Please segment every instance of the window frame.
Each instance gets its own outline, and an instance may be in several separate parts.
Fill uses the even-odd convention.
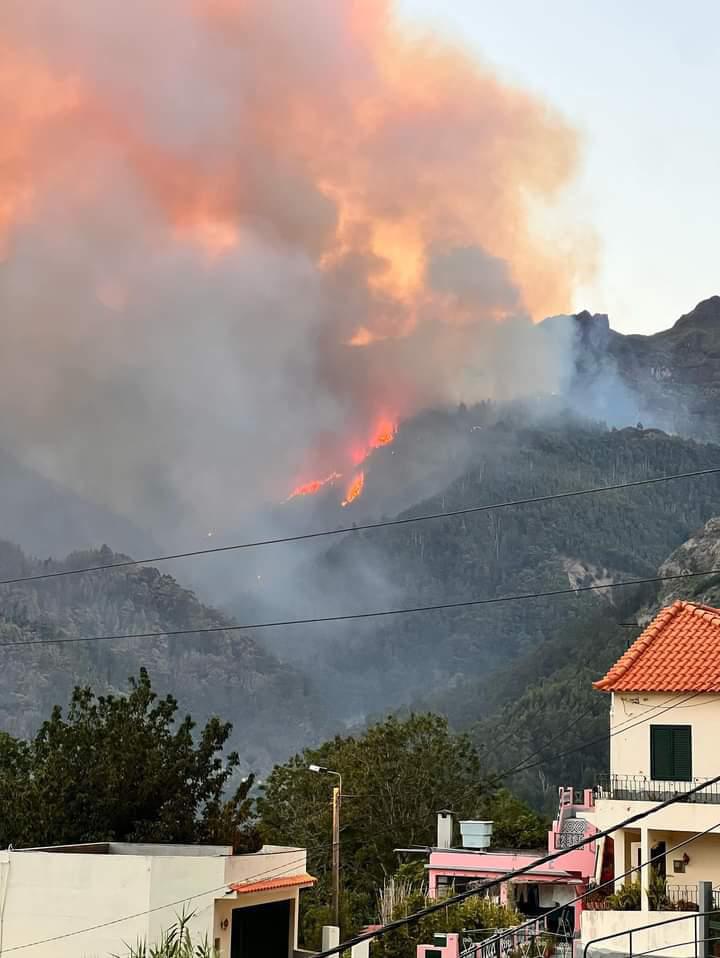
[[[650,727],[650,776],[653,781],[691,782],[693,770],[693,743],[692,726],[687,724],[663,725],[653,723]],[[686,756],[688,764],[683,767],[682,763]],[[670,775],[663,774],[666,771],[672,771]],[[681,736],[686,736],[685,741],[681,741]]]

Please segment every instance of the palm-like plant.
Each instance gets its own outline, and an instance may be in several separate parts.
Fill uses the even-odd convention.
[[[139,941],[133,946],[128,946],[129,950],[123,958],[219,958],[219,953],[209,943],[206,936],[203,942],[193,943],[188,925],[194,913],[185,913],[177,918],[177,922],[164,932],[159,943],[154,945],[149,945],[144,941]],[[122,958],[116,954],[113,958]]]

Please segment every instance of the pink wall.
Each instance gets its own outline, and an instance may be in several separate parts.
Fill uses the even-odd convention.
[[[440,948],[435,945],[419,945],[417,948],[417,958],[424,958],[428,951],[439,951],[443,958],[458,958],[459,954],[459,934],[447,934],[447,946]]]

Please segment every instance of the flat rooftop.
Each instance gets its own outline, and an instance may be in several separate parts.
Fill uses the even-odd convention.
[[[105,842],[75,844],[15,849],[14,852],[98,855],[120,855],[154,857],[233,857],[233,851],[232,846],[215,845]],[[266,845],[256,852],[245,854],[256,856],[304,851],[295,847],[273,846]],[[244,857],[241,854],[234,857]]]

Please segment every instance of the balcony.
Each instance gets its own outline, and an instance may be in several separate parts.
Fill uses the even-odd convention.
[[[608,775],[600,779],[595,789],[595,797],[599,800],[641,801],[652,802],[661,802],[674,797],[707,780],[697,778],[690,781],[655,781],[643,776]],[[705,789],[683,800],[689,803],[700,804],[720,805],[720,783],[716,782]]]

